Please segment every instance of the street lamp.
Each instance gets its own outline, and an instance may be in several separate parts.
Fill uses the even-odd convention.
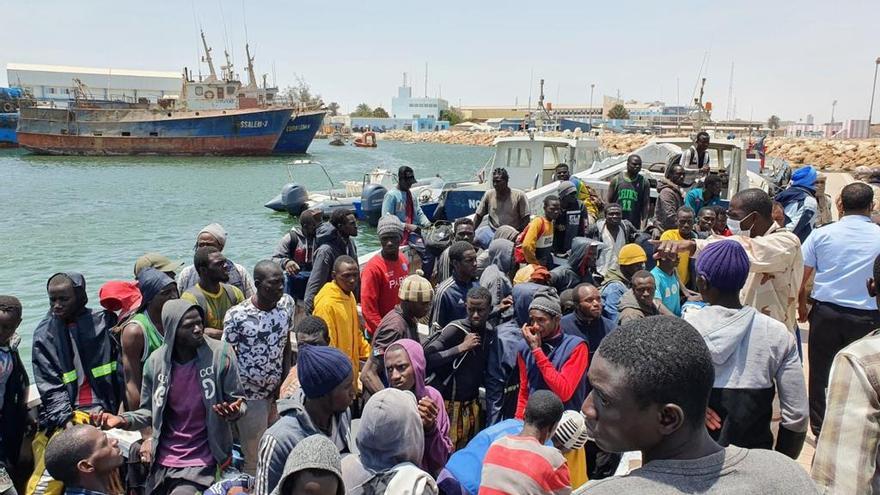
[[[872,87],[872,92],[871,101],[869,109],[868,128],[869,138],[871,134],[872,110],[873,112],[874,100],[877,79],[878,67],[880,67],[880,56],[875,61],[875,70],[873,82]]]
[[[590,102],[588,112],[589,123],[591,130],[592,128],[592,117],[593,97],[593,93],[595,85],[596,84],[592,83],[590,85]],[[880,62],[880,59],[878,59],[878,62]],[[875,80],[876,78],[876,72],[875,74]],[[873,100],[873,95],[872,97],[872,102]]]

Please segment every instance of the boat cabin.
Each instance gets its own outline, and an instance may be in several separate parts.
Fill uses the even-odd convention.
[[[563,163],[568,164],[571,175],[589,170],[593,163],[600,158],[599,143],[593,139],[576,139],[543,137],[531,134],[527,136],[504,137],[496,139],[494,143],[495,151],[487,171],[487,177],[495,168],[504,168],[508,170],[510,187],[525,190],[532,190],[553,182],[556,165]]]

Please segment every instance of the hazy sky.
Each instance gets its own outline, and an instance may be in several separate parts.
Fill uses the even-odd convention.
[[[11,62],[166,70],[197,66],[198,26],[203,26],[217,56],[228,44],[243,78],[245,23],[259,73],[271,73],[274,62],[278,86],[290,85],[298,73],[327,101],[338,101],[347,112],[360,102],[388,107],[404,72],[409,72],[416,94],[424,94],[425,61],[429,64],[428,94],[441,94],[454,105],[525,104],[529,96],[530,71],[534,71],[533,100],[537,97],[537,78],[545,78],[546,99],[563,104],[583,104],[589,100],[589,83],[596,83],[595,102],[604,94],[631,99],[686,103],[692,96],[705,58],[706,99],[715,105],[714,118],[726,117],[731,64],[735,63],[733,92],[737,117],[763,119],[772,114],[794,121],[812,113],[818,122],[829,120],[833,100],[838,100],[834,119],[867,118],[875,59],[880,56],[880,0],[741,1],[737,2],[682,1],[538,2],[472,0],[428,2],[180,0],[172,1],[39,0],[2,3],[3,27],[0,31],[0,85],[6,82],[5,64]],[[880,100],[875,105],[875,122],[880,114]]]

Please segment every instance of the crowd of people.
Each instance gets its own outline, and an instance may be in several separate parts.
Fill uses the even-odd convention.
[[[33,469],[23,474],[20,454],[30,421],[27,406],[28,375],[19,356],[17,331],[24,309],[14,296],[0,296],[0,495],[16,494],[15,479],[26,494],[342,494],[787,493],[871,493],[880,486],[875,470],[880,442],[880,335],[873,333],[880,325],[880,227],[870,220],[874,199],[871,187],[855,181],[834,198],[841,219],[833,223],[816,197],[817,173],[809,167],[796,172],[790,187],[773,198],[761,189],[742,189],[721,207],[722,179],[709,169],[708,135],[700,134],[678,163],[668,166],[654,207],[649,179],[635,154],[603,198],[560,164],[557,194],[546,196],[539,216],[529,213],[524,192],[509,188],[507,171],[498,168],[473,220],[460,218],[452,225],[445,246],[426,242],[429,224],[410,189],[416,178],[410,167],[400,167],[398,187],[387,195],[377,229],[380,251],[361,267],[354,242],[359,230],[353,210],[306,211],[270,255],[249,270],[224,255],[228,233],[216,222],[197,232],[192,266],[152,252],[136,258],[133,279],[106,282],[99,290],[100,308],[89,305],[84,275],[60,271],[47,279],[48,313],[33,332],[31,359],[40,402],[32,441]],[[819,439],[811,473],[796,464],[809,430]],[[140,439],[122,453],[117,430],[138,431]],[[808,354],[805,358],[799,324],[809,321]],[[630,471],[625,452],[640,452],[641,466]]]

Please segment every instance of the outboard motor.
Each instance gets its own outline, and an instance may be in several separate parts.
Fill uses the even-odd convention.
[[[363,189],[361,197],[361,209],[363,216],[371,227],[376,227],[381,216],[382,206],[385,194],[387,193],[387,189],[380,184],[368,184]]]
[[[277,196],[272,200],[265,204],[264,206],[273,210],[283,212],[287,212],[293,216],[299,216],[306,208],[308,197],[308,193],[305,187],[295,183],[288,183],[282,189],[281,194]]]

